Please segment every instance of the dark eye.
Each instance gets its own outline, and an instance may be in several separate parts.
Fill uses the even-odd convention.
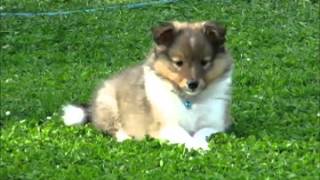
[[[183,65],[183,61],[178,61],[174,62],[176,66],[181,67]]]
[[[203,60],[202,59],[201,64],[203,66],[207,66],[205,65],[209,64],[209,61]]]

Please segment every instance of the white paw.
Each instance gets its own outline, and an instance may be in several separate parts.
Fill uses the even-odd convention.
[[[186,143],[186,146],[190,151],[191,149],[196,150],[202,150],[206,151],[209,150],[208,142],[204,141],[206,140],[193,139],[193,141],[189,142]]]
[[[207,141],[210,136],[216,133],[221,132],[221,129],[220,131],[212,128],[205,128],[198,130],[193,136],[193,138],[200,140],[204,140]]]
[[[128,139],[132,139],[131,138],[123,129],[120,129],[120,131],[119,129],[117,133],[116,131],[115,137],[116,135],[116,139],[118,142],[122,142]]]

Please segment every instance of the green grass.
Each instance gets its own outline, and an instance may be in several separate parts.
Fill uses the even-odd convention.
[[[319,55],[320,37],[319,2],[303,0],[287,1],[253,1],[227,0],[197,1],[187,0],[169,5],[163,5],[134,10],[119,10],[104,12],[74,14],[69,16],[24,18],[18,17],[1,17],[0,41],[1,45],[1,134],[0,179],[309,179],[320,179],[320,137],[319,133],[320,103],[320,76]],[[189,21],[215,19],[220,20],[228,26],[228,45],[235,59],[235,67],[232,112],[235,123],[232,132],[214,136],[210,142],[211,150],[203,155],[196,152],[187,152],[180,146],[166,145],[150,139],[141,142],[129,141],[119,144],[114,139],[102,135],[89,124],[81,127],[67,127],[63,125],[60,115],[62,105],[71,102],[88,102],[96,86],[106,77],[142,60],[149,50],[151,43],[150,27],[160,22],[173,19]],[[78,0],[62,1],[35,1],[1,0],[2,12],[38,11],[100,7],[108,4],[106,0],[82,1]],[[111,2],[138,2],[137,1],[108,1]]]
[[[49,11],[72,10],[79,9],[94,8],[100,8],[106,6],[104,5],[113,4],[123,4],[140,2],[142,1],[136,0],[53,0],[18,0],[3,0],[1,1],[4,12],[23,12],[27,11],[36,12],[45,12]]]

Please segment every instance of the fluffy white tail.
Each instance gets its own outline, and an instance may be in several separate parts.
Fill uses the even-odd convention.
[[[85,109],[77,106],[71,105],[67,105],[63,107],[63,120],[65,124],[65,125],[69,126],[82,124],[86,122],[86,117],[87,117]]]

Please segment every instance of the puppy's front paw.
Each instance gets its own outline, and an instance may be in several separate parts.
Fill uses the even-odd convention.
[[[204,128],[199,130],[193,135],[194,140],[195,139],[197,139],[206,141],[210,138],[209,137],[216,133],[221,132],[221,130],[217,130],[212,128]]]
[[[205,151],[209,150],[209,147],[207,142],[202,140],[197,139],[193,139],[193,141],[186,143],[186,147],[190,150],[192,149],[194,150],[198,150],[202,151],[201,150]]]

